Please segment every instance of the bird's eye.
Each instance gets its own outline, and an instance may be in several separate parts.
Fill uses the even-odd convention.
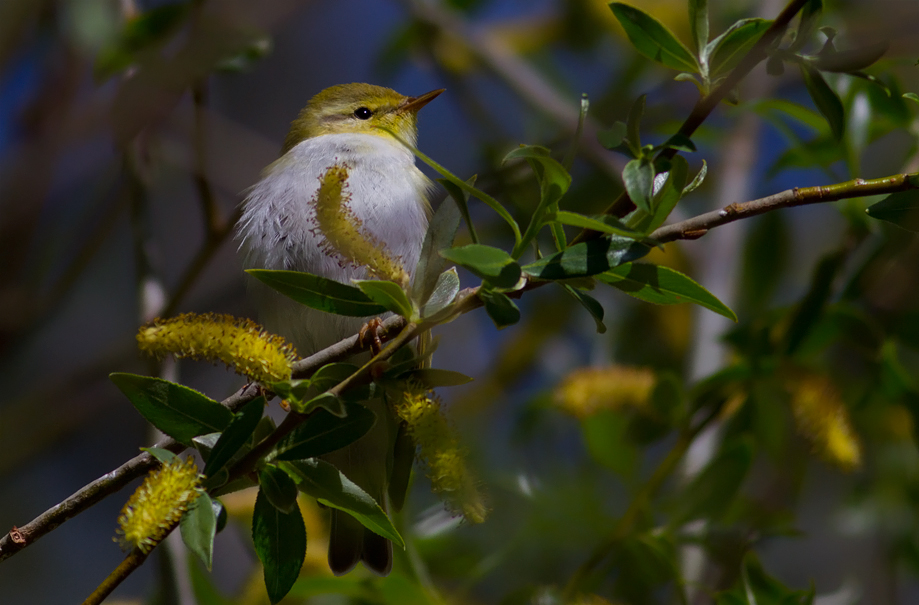
[[[365,120],[369,119],[372,115],[372,111],[366,107],[360,107],[354,111],[354,114],[358,119]]]

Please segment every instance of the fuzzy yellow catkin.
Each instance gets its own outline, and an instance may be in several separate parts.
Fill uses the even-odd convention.
[[[861,465],[861,445],[853,428],[846,407],[838,390],[827,376],[814,374],[801,377],[794,382],[791,388],[791,406],[798,431],[811,442],[816,453],[822,458],[844,470],[853,470]]]
[[[554,392],[554,401],[559,408],[579,418],[584,418],[604,409],[616,410],[626,407],[640,408],[647,404],[655,383],[655,375],[651,369],[638,367],[613,366],[578,369],[568,374]]]
[[[170,354],[178,358],[188,357],[194,359],[219,360],[253,380],[265,383],[287,380],[291,378],[291,365],[297,358],[294,348],[281,337],[267,333],[257,324],[251,320],[213,313],[201,314],[188,313],[172,318],[158,319],[140,328],[137,336],[138,346],[143,352],[160,358]]]
[[[419,449],[419,458],[426,464],[433,491],[443,498],[449,510],[464,517],[468,522],[479,523],[485,520],[487,509],[475,479],[466,466],[464,453],[454,432],[442,413],[440,400],[424,386],[410,381],[405,386],[404,394],[394,410],[405,423]]]
[[[372,274],[381,279],[392,281],[404,286],[408,285],[409,277],[401,262],[400,258],[392,256],[387,250],[385,245],[364,229],[362,222],[353,212],[349,206],[350,198],[347,183],[349,167],[345,164],[338,164],[329,168],[320,178],[320,185],[314,201],[317,229],[316,233],[324,238],[322,248],[328,255],[338,257],[342,262],[356,266],[365,266]]]
[[[119,526],[115,540],[125,548],[135,547],[146,554],[156,546],[180,520],[183,515],[203,490],[200,485],[201,476],[192,458],[182,459],[178,457],[150,473],[124,506],[118,519]]]

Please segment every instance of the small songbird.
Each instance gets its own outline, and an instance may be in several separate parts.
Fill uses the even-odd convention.
[[[366,267],[342,262],[324,246],[322,233],[317,230],[316,209],[321,178],[331,166],[346,166],[348,206],[365,231],[392,256],[399,259],[410,278],[419,257],[430,214],[428,196],[434,185],[415,165],[413,152],[394,136],[414,145],[417,138],[417,112],[444,90],[435,90],[417,97],[407,97],[387,88],[359,82],[330,87],[313,97],[292,124],[279,159],[265,169],[261,179],[248,193],[236,231],[246,268],[303,271],[348,284],[351,279],[373,278]],[[299,304],[256,282],[252,287],[261,322],[269,331],[283,336],[293,343],[303,358],[358,332],[366,320],[323,313]],[[368,405],[378,418],[373,428],[355,443],[325,457],[385,508],[389,496],[400,506],[403,495],[388,495],[399,426],[398,419],[382,400],[375,400]],[[392,568],[392,544],[343,512],[333,509],[328,558],[330,567],[337,576],[349,572],[360,560],[370,569],[385,576]]]

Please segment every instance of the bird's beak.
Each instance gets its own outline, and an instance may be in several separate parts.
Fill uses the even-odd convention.
[[[406,98],[403,105],[399,109],[403,111],[411,111],[416,112],[446,90],[444,89],[437,89],[416,97],[410,97]]]

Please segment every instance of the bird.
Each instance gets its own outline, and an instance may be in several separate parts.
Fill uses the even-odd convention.
[[[416,145],[418,111],[443,92],[443,88],[413,97],[373,84],[353,83],[333,86],[315,94],[292,123],[279,158],[265,169],[244,200],[236,231],[245,268],[303,271],[348,284],[351,280],[375,277],[368,267],[345,262],[330,252],[316,223],[316,206],[322,176],[335,165],[347,168],[348,207],[367,234],[402,264],[410,278],[419,258],[431,211],[429,201],[435,185],[418,168],[409,145]],[[366,405],[378,416],[374,427],[357,442],[323,457],[385,508],[401,508],[407,481],[397,479],[389,486],[394,473],[405,478],[405,438],[398,418],[382,399],[374,399]],[[249,287],[264,328],[289,340],[304,358],[360,331],[366,319],[324,313],[304,306],[254,281]],[[392,543],[363,526],[347,513],[332,509],[327,563],[336,576],[350,572],[360,562],[376,574],[387,575],[393,566]]]

